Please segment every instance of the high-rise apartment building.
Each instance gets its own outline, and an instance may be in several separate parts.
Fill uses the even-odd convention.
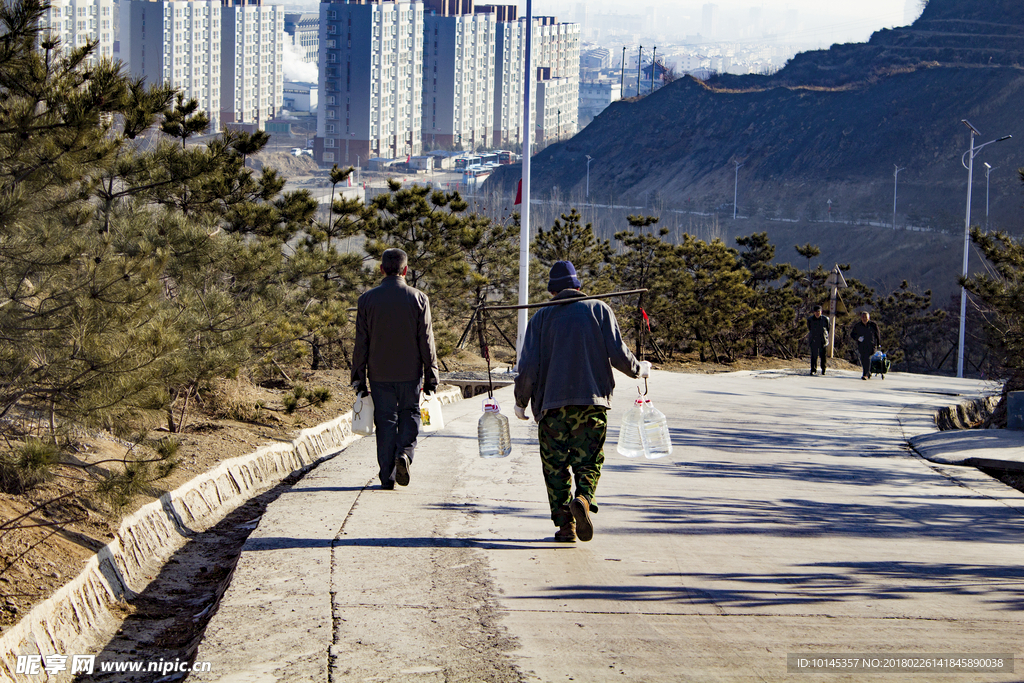
[[[431,149],[472,149],[491,146],[494,123],[496,16],[492,13],[474,13],[472,0],[450,3],[446,0],[426,0],[424,25],[425,35],[422,132],[424,144]]]
[[[210,118],[210,133],[220,130],[221,96],[221,0],[122,0],[120,7],[120,55],[134,77],[142,77],[149,85],[167,83],[180,90],[187,99],[195,99]]]
[[[578,82],[574,88],[571,79],[563,77],[552,77],[550,68],[545,67],[538,69],[536,92],[535,139],[539,145],[560,141],[575,134],[578,117]]]
[[[568,98],[575,106],[555,107],[555,117],[561,124],[549,125],[543,121],[539,89],[531,92],[532,112],[538,144],[542,144],[558,137],[557,131],[561,129],[561,138],[570,137],[578,131],[579,71],[580,63],[580,25],[559,23],[555,17],[534,17],[532,52],[532,60],[535,78],[531,80],[532,88],[538,88],[538,75],[543,74],[544,80],[563,79],[545,86],[545,104],[550,105],[555,99]],[[525,18],[515,19],[513,14],[508,21],[499,21],[496,57],[495,118],[494,137],[496,146],[522,144],[522,115],[525,62]]]
[[[48,36],[58,39],[62,48],[71,49],[85,45],[90,40],[98,43],[92,58],[93,64],[96,59],[112,59],[116,28],[114,12],[115,6],[114,0],[51,0],[48,7],[43,13],[41,24]]]
[[[320,4],[320,95],[317,114],[317,136],[314,143],[314,157],[322,164],[354,164],[359,156],[363,161],[370,157],[418,155],[421,151],[424,37],[424,3],[414,0],[350,0],[346,2],[326,0]]]
[[[525,61],[525,20],[517,19],[516,6],[488,6],[480,11],[493,11],[498,19],[495,47],[496,56],[493,137],[493,146],[498,147],[519,146],[523,141],[523,97]],[[531,87],[531,102],[536,102],[536,89]],[[531,79],[531,84],[536,84],[535,79]]]
[[[275,5],[262,5],[260,0],[221,0],[221,87],[219,95],[221,121],[225,123],[253,123],[260,126],[282,107],[284,80],[284,13],[282,7]]]
[[[312,64],[317,64],[319,56],[319,14],[307,13],[286,13],[284,27],[286,35],[286,40],[290,40],[297,53],[302,56],[303,61]]]
[[[702,12],[702,37],[706,40],[711,40],[718,37],[719,9],[718,5],[713,3],[708,3],[703,5]]]

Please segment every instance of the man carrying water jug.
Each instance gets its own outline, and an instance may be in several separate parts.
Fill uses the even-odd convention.
[[[638,361],[624,344],[614,313],[600,300],[578,300],[585,296],[573,264],[568,261],[559,261],[551,268],[548,286],[553,301],[566,303],[541,308],[530,321],[526,332],[515,385],[515,413],[519,419],[528,420],[525,408],[532,402],[532,410],[539,423],[538,437],[543,470],[553,522],[559,528],[555,535],[556,542],[590,541],[594,532],[590,512],[597,512],[595,494],[604,459],[603,448],[608,426],[607,414],[614,385],[612,367],[634,378],[649,376],[651,363]],[[575,495],[572,489],[575,478]]]
[[[366,395],[368,387],[373,399],[379,479],[383,490],[393,490],[395,485],[406,486],[410,480],[410,470],[420,425],[419,395],[421,390],[428,395],[436,390],[439,379],[429,300],[423,292],[406,284],[405,278],[408,268],[407,254],[402,249],[388,249],[382,253],[380,269],[384,277],[380,285],[362,294],[358,299],[356,329],[351,376],[352,384],[358,395]]]

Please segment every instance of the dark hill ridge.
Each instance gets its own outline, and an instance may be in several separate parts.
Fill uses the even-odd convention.
[[[740,212],[755,216],[821,217],[830,198],[836,216],[892,221],[893,164],[906,168],[899,175],[899,222],[954,230],[963,224],[967,173],[960,163],[970,139],[960,120],[967,117],[983,134],[976,145],[1010,133],[1015,139],[991,146],[976,158],[973,222],[984,222],[984,161],[992,165],[991,205],[993,226],[1020,231],[1022,195],[1016,168],[1024,165],[1024,2],[1005,0],[977,3],[960,0],[932,0],[914,26],[877,32],[868,43],[843,45],[797,56],[774,76],[725,76],[704,84],[686,77],[638,101],[616,102],[572,139],[544,150],[533,159],[533,190],[542,194],[557,186],[564,196],[581,191],[586,180],[586,154],[595,157],[590,169],[590,198],[643,203],[656,197],[667,206],[710,210],[727,205],[731,212],[735,161],[744,164],[739,173]],[[507,167],[488,182],[513,189],[520,168]]]

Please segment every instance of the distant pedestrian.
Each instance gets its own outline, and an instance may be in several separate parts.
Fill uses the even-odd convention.
[[[610,307],[597,300],[573,301],[584,296],[573,263],[561,260],[551,268],[548,289],[554,300],[566,304],[541,308],[529,322],[518,367],[519,373],[515,382],[516,416],[528,420],[525,410],[529,404],[539,423],[538,435],[542,465],[552,519],[559,530],[554,534],[557,542],[590,541],[594,530],[589,512],[598,512],[595,495],[604,459],[603,447],[608,427],[607,414],[614,385],[613,367],[632,377],[648,377],[651,365],[648,361],[639,362],[624,344],[616,318]],[[577,487],[572,493],[573,478]]]
[[[374,422],[381,489],[392,490],[395,484],[408,485],[421,420],[419,407],[421,390],[428,395],[436,391],[439,379],[429,300],[423,292],[405,283],[409,260],[402,249],[388,249],[382,254],[380,269],[384,277],[380,285],[362,294],[358,299],[356,327],[351,379],[358,394],[365,395],[369,389],[374,404]]]
[[[856,341],[858,352],[863,369],[862,380],[868,380],[871,376],[871,357],[881,343],[879,329],[876,323],[870,320],[870,315],[867,311],[860,313],[860,321],[856,322],[851,331],[851,338]]]
[[[822,315],[822,305],[815,305],[812,315],[807,318],[808,336],[810,351],[810,375],[816,375],[817,361],[820,356],[821,375],[826,373],[826,349],[829,338],[829,317]]]

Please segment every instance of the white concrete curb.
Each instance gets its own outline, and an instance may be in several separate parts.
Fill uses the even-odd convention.
[[[164,562],[197,531],[189,526],[208,528],[251,497],[293,474],[304,471],[334,456],[359,437],[351,432],[352,413],[348,412],[326,423],[301,431],[294,441],[263,446],[253,453],[228,460],[146,505],[124,519],[113,540],[89,559],[81,573],[39,604],[0,636],[0,680],[32,682],[70,680],[69,672],[29,676],[15,673],[17,655],[68,655],[67,666],[70,670],[70,655],[88,653],[92,635],[103,621],[112,618],[110,607],[122,599],[130,598],[142,590]],[[436,394],[444,405],[463,399],[460,390],[453,388]]]

